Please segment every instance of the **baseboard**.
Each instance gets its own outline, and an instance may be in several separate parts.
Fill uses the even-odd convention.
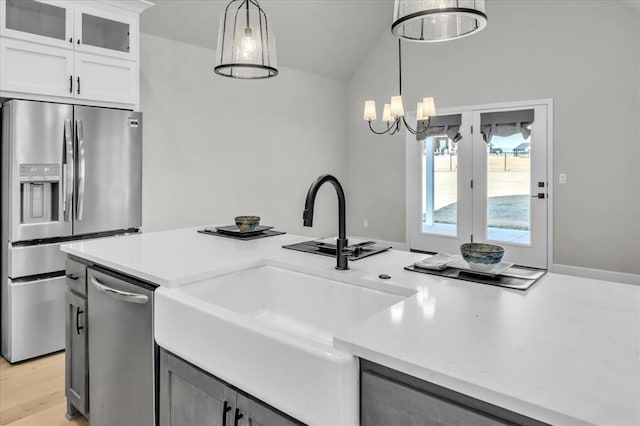
[[[640,285],[640,274],[634,274],[611,271],[581,267],[559,264],[552,264],[549,269],[550,272],[588,278],[615,282],[636,285]]]

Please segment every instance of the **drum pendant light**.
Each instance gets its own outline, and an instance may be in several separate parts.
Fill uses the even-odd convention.
[[[460,38],[477,33],[487,26],[487,17],[484,0],[395,0],[393,15],[392,34],[408,41],[431,42],[436,42]]]
[[[225,12],[221,15],[216,55],[216,64],[214,68],[215,73],[222,76],[243,79],[260,79],[273,77],[278,74],[275,45],[275,40],[272,30],[268,24],[267,17],[257,0],[232,0],[226,7]]]

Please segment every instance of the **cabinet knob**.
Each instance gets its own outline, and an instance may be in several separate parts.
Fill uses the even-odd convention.
[[[77,41],[78,46],[79,45],[81,44],[81,40],[79,38]]]
[[[69,39],[70,44],[71,43],[73,43],[73,39],[71,36]]]

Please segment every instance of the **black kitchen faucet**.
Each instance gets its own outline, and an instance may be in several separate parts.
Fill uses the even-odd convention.
[[[344,251],[348,243],[346,236],[346,205],[344,191],[339,181],[332,175],[326,174],[320,176],[313,182],[308,191],[305,203],[305,208],[303,214],[303,225],[310,228],[313,224],[314,206],[316,197],[319,189],[324,183],[329,182],[333,185],[337,193],[338,199],[338,237],[336,243],[337,248],[336,253],[336,260],[337,262],[336,269],[341,270],[348,270],[348,259]]]

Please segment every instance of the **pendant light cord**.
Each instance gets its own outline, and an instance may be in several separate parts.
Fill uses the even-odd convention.
[[[399,71],[399,91],[400,97],[402,94],[402,64],[401,45],[401,39],[398,39],[398,51]]]

